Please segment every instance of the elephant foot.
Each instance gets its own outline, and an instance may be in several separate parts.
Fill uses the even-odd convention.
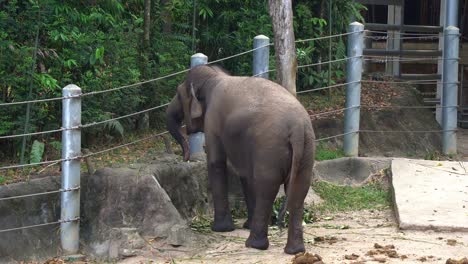
[[[301,252],[305,252],[305,248],[303,243],[295,243],[292,245],[293,243],[288,243],[285,248],[284,251],[286,254],[296,254]]]
[[[246,229],[250,229],[250,221],[248,220],[246,220],[243,225],[243,228]]]
[[[264,250],[268,249],[269,246],[269,242],[267,237],[262,238],[260,239],[256,239],[252,238],[252,235],[250,235],[245,244],[247,248],[248,247],[253,248],[261,250]]]
[[[235,230],[235,227],[233,222],[231,218],[230,220],[222,221],[215,221],[212,225],[211,227],[212,231],[217,232],[229,232]]]

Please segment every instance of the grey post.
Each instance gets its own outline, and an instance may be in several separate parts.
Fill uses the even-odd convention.
[[[79,248],[79,220],[70,220],[79,218],[80,214],[80,189],[70,191],[61,192],[61,220],[66,222],[61,223],[61,242],[62,248],[65,254],[74,254],[78,252]],[[81,97],[62,99],[62,125],[65,130],[62,133],[62,159],[67,159],[80,156],[81,152],[81,130],[77,127],[81,125]],[[66,190],[71,188],[80,187],[80,159],[73,159],[62,162],[62,189]],[[81,89],[75,85],[67,85],[63,90],[63,97],[75,96],[81,94]]]
[[[457,142],[456,131],[457,127],[458,81],[458,67],[459,45],[459,29],[454,26],[447,26],[444,31],[443,72],[443,78],[442,119],[443,134],[442,141],[443,145],[442,150],[445,155],[457,153]]]
[[[348,41],[347,54],[348,58],[347,65],[347,83],[349,83],[346,87],[346,105],[344,125],[344,153],[348,156],[358,156],[359,134],[360,110],[360,104],[361,84],[363,57],[362,59],[364,42],[364,27],[362,23],[354,22],[349,25],[349,32],[353,32],[348,37]]]
[[[457,0],[446,0],[446,15],[445,19],[446,19],[445,27],[453,26],[457,27],[458,25],[458,17],[459,1]]]
[[[198,132],[189,135],[190,160],[194,159],[201,154],[204,154],[204,150],[203,147],[205,139],[204,137],[204,133],[200,132]],[[206,64],[207,64],[208,60],[207,56],[201,53],[197,53],[191,56],[190,68],[191,67],[192,68],[199,65]]]
[[[269,78],[268,69],[269,71],[269,46],[270,42],[269,38],[263,35],[259,35],[254,38],[253,43],[253,49],[254,47],[253,56],[253,76],[255,76],[267,79]]]

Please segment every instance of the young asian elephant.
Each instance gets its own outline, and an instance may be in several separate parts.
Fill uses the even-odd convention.
[[[208,166],[208,175],[213,197],[215,214],[212,230],[222,232],[235,230],[228,203],[228,195],[226,166],[228,160],[239,174],[248,210],[248,219],[243,226],[251,230],[245,246],[260,249],[267,249],[269,245],[267,234],[273,203],[281,185],[284,184],[287,196],[286,206],[290,214],[288,236],[285,252],[291,254],[305,251],[303,240],[302,220],[304,201],[311,183],[315,149],[315,136],[309,115],[297,99],[281,86],[263,78],[231,76],[218,67],[202,65],[190,70],[183,83],[177,87],[177,94],[171,102],[167,110],[167,128],[182,148],[186,161],[190,152],[185,138],[180,131],[182,120],[185,124],[187,133],[204,132]]]

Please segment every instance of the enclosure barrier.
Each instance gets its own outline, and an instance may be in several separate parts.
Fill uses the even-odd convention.
[[[80,159],[70,159],[81,155],[81,132],[79,126],[81,123],[81,97],[73,98],[63,99],[62,116],[62,124],[65,129],[62,133],[62,159],[65,159],[62,162],[62,189],[78,188],[73,191],[61,193],[61,219],[77,219],[76,221],[64,222],[61,223],[61,242],[62,248],[66,254],[73,254],[78,252],[79,248],[79,227],[80,205]],[[75,85],[68,85],[63,90],[64,97],[69,96],[81,95],[81,89]]]
[[[63,127],[53,130],[12,135],[0,136],[0,140],[39,135],[57,132],[62,132],[63,147],[62,158],[58,160],[46,161],[33,164],[23,164],[0,167],[0,171],[2,170],[44,165],[51,166],[62,162],[62,188],[58,190],[11,197],[0,198],[0,202],[7,200],[26,198],[40,195],[61,194],[61,219],[53,222],[0,230],[0,233],[57,224],[61,224],[61,239],[62,247],[66,253],[74,253],[78,251],[79,231],[80,159],[98,155],[137,143],[156,138],[168,133],[167,131],[151,135],[137,140],[85,155],[80,154],[80,129],[90,127],[141,114],[168,106],[168,103],[129,114],[96,122],[81,124],[79,112],[81,111],[81,98],[85,97],[129,88],[140,87],[144,84],[175,76],[190,71],[186,69],[168,75],[128,85],[113,88],[105,90],[82,93],[79,87],[72,85],[64,88],[62,97],[50,98],[17,102],[0,103],[0,107],[6,106],[62,100],[63,104]],[[431,106],[383,106],[361,105],[360,100],[361,83],[373,83],[432,84],[440,82],[436,80],[402,81],[395,82],[371,80],[362,80],[362,66],[363,60],[388,60],[388,56],[363,56],[363,49],[364,29],[361,23],[351,23],[349,32],[341,34],[295,41],[297,43],[349,36],[347,57],[328,61],[297,66],[303,68],[341,62],[347,62],[347,74],[346,82],[297,92],[298,95],[310,92],[314,92],[346,86],[346,104],[344,108],[312,114],[309,116],[314,117],[344,112],[345,118],[345,129],[344,133],[316,139],[317,142],[343,137],[346,155],[357,156],[358,150],[359,133],[443,133],[451,137],[455,136],[456,124],[453,128],[453,121],[447,122],[448,126],[442,130],[420,131],[392,131],[360,130],[359,125],[360,108],[435,108]],[[269,39],[261,34],[255,38],[253,49],[221,59],[209,62],[207,57],[202,54],[196,54],[192,56],[191,67],[201,64],[212,64],[253,52],[253,76],[268,78],[269,68]],[[444,74],[445,78],[442,83],[449,93],[456,91],[457,83],[457,77]],[[443,106],[437,106],[447,111],[446,115],[453,117],[453,112],[457,110],[455,92],[455,101],[447,99]],[[454,66],[458,58],[458,53],[446,53],[442,60],[448,64],[447,69]],[[434,35],[412,33],[410,37],[405,37],[403,32],[399,39],[422,38],[435,38]],[[452,45],[458,38],[458,33],[451,31],[444,39]],[[190,144],[193,150],[203,150],[200,137]],[[435,60],[435,58],[399,58],[391,60],[398,61]],[[449,37],[456,40],[447,40]]]
[[[457,153],[457,138],[456,134],[458,113],[458,108],[456,107],[458,100],[458,67],[459,45],[459,28],[452,26],[450,26],[444,29],[444,44],[443,79],[442,77],[443,87],[442,106],[445,106],[442,110],[442,126],[444,130],[442,140],[443,145],[442,149],[443,153],[448,155]]]
[[[345,113],[344,134],[344,153],[348,156],[358,156],[359,134],[360,105],[361,89],[361,85],[362,67],[363,59],[362,59],[364,43],[364,26],[360,23],[354,22],[349,25],[349,32],[354,33],[348,36],[348,57],[355,57],[348,60],[347,63],[347,83],[349,83],[346,88],[346,109]]]

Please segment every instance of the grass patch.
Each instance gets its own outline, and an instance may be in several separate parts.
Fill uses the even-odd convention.
[[[323,203],[314,207],[315,210],[322,213],[327,212],[350,211],[369,209],[382,209],[390,207],[391,196],[389,191],[384,188],[380,183],[374,183],[360,187],[342,186],[338,186],[325,182],[316,182],[313,187],[314,191],[325,201]]]
[[[329,147],[324,144],[319,144],[316,148],[316,153],[315,160],[319,161],[336,159],[338,158],[345,157],[345,155],[342,149],[339,149],[335,147]]]

